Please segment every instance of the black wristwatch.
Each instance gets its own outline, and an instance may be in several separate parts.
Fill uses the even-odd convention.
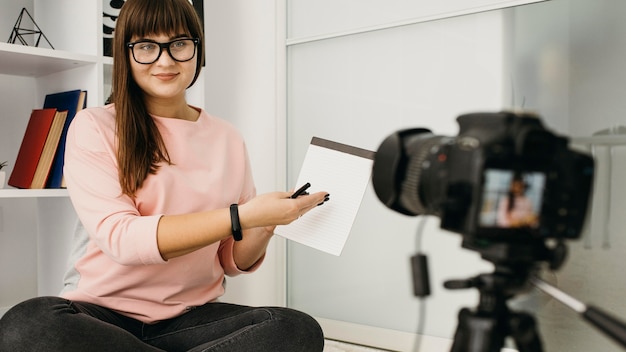
[[[232,234],[235,241],[239,241],[243,238],[241,225],[240,225],[238,209],[238,204],[231,204],[230,206],[231,228]]]

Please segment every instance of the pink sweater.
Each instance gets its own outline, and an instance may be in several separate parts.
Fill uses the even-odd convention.
[[[70,197],[85,231],[78,231],[72,258],[74,264],[66,277],[66,284],[62,296],[68,299],[89,302],[104,306],[147,323],[151,323],[176,316],[191,308],[217,299],[224,291],[224,275],[236,275],[242,272],[235,265],[232,254],[233,238],[206,247],[184,256],[164,261],[157,248],[156,231],[160,216],[189,213],[227,207],[233,203],[243,203],[256,195],[245,145],[239,133],[228,122],[211,116],[203,110],[196,122],[154,116],[172,161],[173,165],[162,164],[156,175],[149,175],[134,199],[122,194],[118,178],[115,139],[115,110],[113,104],[100,108],[90,108],[77,113],[67,135],[64,175]],[[260,265],[261,259],[250,271],[254,270]]]

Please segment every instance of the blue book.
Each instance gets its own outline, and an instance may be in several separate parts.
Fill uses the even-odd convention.
[[[63,171],[65,148],[65,143],[68,129],[77,111],[83,109],[86,105],[86,91],[76,90],[72,90],[45,95],[44,108],[55,108],[60,111],[65,110],[69,111],[65,122],[49,175],[45,188],[64,188]]]

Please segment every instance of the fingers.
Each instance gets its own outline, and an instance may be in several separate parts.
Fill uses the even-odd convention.
[[[326,193],[323,201],[317,204],[317,206],[321,206],[322,205],[328,201],[330,200],[330,194]]]
[[[305,197],[298,197],[297,200],[301,202],[300,209],[298,217],[300,217],[309,211],[315,208],[324,204],[330,200],[330,196],[329,193],[323,192],[318,192]]]
[[[309,194],[302,194],[295,198],[291,198],[294,192],[282,192],[278,191],[259,195],[247,202],[239,205],[239,214],[242,227],[247,228],[265,226],[287,225],[309,211],[328,202],[330,198],[329,193],[321,191]]]
[[[313,208],[318,205],[322,205],[324,203],[329,200],[330,195],[326,192],[316,192],[316,193],[304,195],[301,195],[294,199],[299,203],[300,209],[307,208]]]

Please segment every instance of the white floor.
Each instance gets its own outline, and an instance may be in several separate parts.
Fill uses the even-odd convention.
[[[330,340],[326,340],[325,345],[324,352],[382,352],[384,351],[368,347],[356,345]]]

